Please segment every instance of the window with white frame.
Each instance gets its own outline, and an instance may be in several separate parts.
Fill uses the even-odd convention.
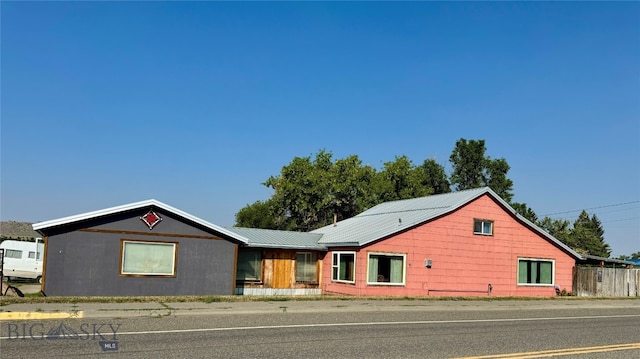
[[[367,284],[382,285],[403,285],[405,282],[405,272],[406,254],[401,254],[368,253],[368,277]]]
[[[236,280],[241,281],[260,281],[262,272],[262,251],[253,249],[240,249],[238,252],[238,257],[236,275]]]
[[[301,283],[317,283],[317,253],[313,252],[297,252],[296,255],[296,274],[295,281]]]
[[[474,222],[474,234],[489,235],[493,235],[493,221],[487,220],[475,219]]]
[[[28,256],[29,259],[35,259],[36,257],[36,252],[34,251],[29,251]]]
[[[177,242],[159,242],[151,241],[121,240],[121,267],[120,274],[126,276],[176,276]]]
[[[552,260],[544,259],[540,259],[518,258],[518,285],[554,285],[554,272],[555,262]]]
[[[355,283],[355,252],[332,252],[332,280],[338,282]]]

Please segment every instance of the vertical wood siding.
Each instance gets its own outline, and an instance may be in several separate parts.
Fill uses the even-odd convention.
[[[317,252],[317,271],[318,275],[316,283],[297,283],[295,279],[296,277],[296,252],[310,252],[306,250],[297,251],[293,250],[263,250],[262,271],[262,280],[258,283],[246,282],[237,284],[238,287],[249,288],[261,288],[292,289],[319,288],[319,282],[321,281],[322,261],[325,255],[325,252]]]

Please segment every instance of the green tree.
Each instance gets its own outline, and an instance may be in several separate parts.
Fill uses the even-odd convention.
[[[454,149],[450,157],[450,161],[453,166],[453,171],[450,176],[450,180],[457,190],[463,190],[476,188],[485,186],[486,184],[484,173],[486,161],[485,154],[485,140],[472,140],[468,141],[462,138],[457,141]]]
[[[527,219],[534,224],[538,222],[538,218],[535,212],[524,203],[520,203],[514,202],[515,203],[511,203],[512,208],[519,214],[526,218]]]
[[[295,157],[291,163],[282,168],[279,176],[271,176],[262,184],[272,189],[274,193],[268,201],[255,203],[240,210],[236,216],[236,226],[243,226],[301,231],[308,231],[330,223],[335,219],[340,220],[354,216],[370,206],[379,203],[375,194],[376,171],[370,166],[363,166],[359,158],[354,155],[334,161],[330,152],[321,149],[314,157]],[[271,217],[267,219],[258,218],[261,216]]]
[[[504,158],[492,160],[487,157],[486,164],[485,174],[486,185],[490,187],[494,191],[503,199],[507,202],[511,202],[513,195],[512,191],[513,185],[513,181],[507,178],[506,174],[510,169],[510,167]]]
[[[383,202],[451,192],[451,184],[447,178],[444,168],[432,159],[425,160],[421,166],[417,166],[406,156],[396,156],[393,161],[383,163],[382,169],[378,171],[370,166],[364,166],[356,155],[334,161],[331,153],[321,149],[315,156],[295,157],[289,164],[282,167],[279,175],[270,177],[262,184],[273,190],[273,195],[267,201],[258,201],[241,209],[236,215],[236,226],[303,231],[308,231],[331,223],[334,219],[341,220],[352,217],[371,207]],[[509,167],[504,159],[493,160],[484,157],[484,141],[467,141],[462,138],[456,145],[452,158],[459,165],[454,165],[458,189],[463,189],[491,185],[494,190],[506,200],[510,200],[511,181],[505,177]],[[474,174],[463,175],[475,163],[479,163],[481,170],[475,174],[480,176],[472,180],[466,179]]]
[[[595,214],[590,217],[586,211],[582,211],[571,227],[570,220],[545,218],[537,223],[540,227],[580,254],[588,254],[608,258],[611,252],[610,246],[605,242],[603,229],[600,221]]]
[[[492,159],[485,155],[486,149],[484,140],[468,140],[462,138],[457,141],[454,149],[450,157],[450,161],[453,167],[453,170],[450,177],[451,184],[458,190],[463,190],[481,187],[488,186],[502,198],[507,202],[511,202],[513,196],[512,192],[513,184],[512,180],[507,178],[507,173],[510,169],[510,167],[504,158]]]
[[[575,244],[575,248],[584,252],[582,253],[608,258],[611,252],[610,246],[604,241],[604,229],[603,229],[600,221],[595,214],[590,217],[587,212],[583,210],[574,223],[571,233],[572,240]]]
[[[640,251],[636,252],[635,252],[630,255],[621,255],[616,258],[622,260],[635,259],[640,259]]]
[[[272,200],[265,201],[257,201],[250,205],[244,207],[235,214],[236,226],[252,228],[275,229],[286,229],[287,226],[283,223],[278,223],[277,219],[283,217],[276,215],[276,211]]]
[[[331,160],[332,154],[321,150],[312,161],[310,156],[306,157],[295,157],[290,164],[282,168],[280,176],[268,178],[264,185],[273,189],[274,193],[272,199],[274,203],[286,217],[282,222],[287,223],[287,227],[294,230],[308,230],[313,229],[314,224],[318,223],[326,217],[328,209],[326,197],[329,193],[329,188],[331,181],[328,175],[332,164]]]
[[[357,156],[353,155],[343,159],[336,160],[329,173],[331,181],[327,198],[325,200],[329,209],[329,213],[330,217],[325,219],[323,224],[328,224],[332,219],[331,217],[335,215],[337,220],[341,220],[352,217],[363,211],[365,209],[376,204],[375,196],[372,184],[375,180],[376,171],[370,166],[363,166],[361,161]]]
[[[427,159],[422,163],[421,170],[423,171],[421,185],[425,187],[433,189],[433,194],[438,194],[447,193],[451,192],[449,180],[447,178],[444,167],[436,162],[434,159]]]
[[[383,168],[378,174],[378,184],[376,187],[376,196],[379,200],[379,203],[384,202],[426,196],[433,193],[433,188],[424,186],[423,182],[429,182],[425,172],[422,168],[416,168],[407,156],[396,157],[394,161],[384,163]]]
[[[572,237],[570,225],[570,221],[566,220],[558,219],[553,219],[549,217],[545,217],[536,224],[554,237],[573,249],[575,249],[575,244]]]
[[[334,219],[341,220],[352,217],[381,202],[425,196],[434,193],[444,193],[450,191],[444,168],[431,160],[426,160],[421,167],[416,167],[407,156],[400,156],[389,162],[383,163],[383,169],[379,172],[370,166],[364,166],[359,158],[354,155],[334,161],[330,152],[321,149],[314,157],[295,157],[289,165],[283,166],[279,175],[270,177],[262,184],[274,190],[272,197],[266,201],[258,201],[241,209],[236,215],[236,226],[305,231],[311,230],[331,223]]]

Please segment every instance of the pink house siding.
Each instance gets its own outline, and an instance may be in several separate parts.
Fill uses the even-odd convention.
[[[338,293],[352,295],[433,296],[487,296],[488,285],[492,286],[491,296],[555,296],[555,285],[570,289],[572,284],[572,271],[576,261],[572,256],[530,228],[518,221],[489,195],[485,194],[451,213],[390,237],[359,248],[342,248],[338,250],[356,250],[355,284],[333,282],[331,276],[332,252],[337,249],[331,248],[324,260],[323,289],[324,293]],[[368,255],[372,252],[381,253],[406,254],[404,285],[367,285],[367,275]],[[552,260],[554,264],[552,285],[518,285],[518,262],[519,258],[541,259]],[[483,235],[473,234],[474,219],[493,220],[493,235]],[[425,259],[432,259],[432,268],[425,267]]]

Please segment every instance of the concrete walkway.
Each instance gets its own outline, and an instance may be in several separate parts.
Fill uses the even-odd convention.
[[[379,311],[428,311],[451,310],[468,311],[501,310],[601,308],[629,308],[640,309],[640,299],[601,299],[595,300],[573,299],[509,300],[383,300],[359,300],[276,301],[230,302],[215,302],[211,303],[197,302],[90,303],[39,303],[29,304],[19,303],[0,306],[0,320],[79,318],[147,317],[184,316],[274,313],[372,312]]]

